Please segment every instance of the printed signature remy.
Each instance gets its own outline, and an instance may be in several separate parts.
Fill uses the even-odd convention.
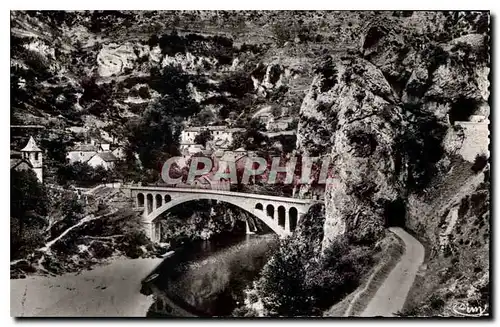
[[[488,316],[489,314],[488,309],[488,305],[487,304],[481,305],[472,305],[466,302],[455,302],[451,308],[453,312],[459,315],[469,317],[473,317]]]

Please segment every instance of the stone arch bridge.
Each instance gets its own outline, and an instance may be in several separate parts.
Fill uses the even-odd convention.
[[[212,200],[224,202],[232,204],[255,216],[263,222],[277,234],[281,237],[285,237],[294,231],[299,221],[309,208],[314,202],[313,200],[245,193],[205,189],[176,188],[149,186],[130,186],[130,194],[135,203],[136,208],[143,209],[143,215],[145,223],[146,233],[151,240],[155,241],[159,241],[161,233],[158,217],[171,208],[175,206],[186,202],[198,200]]]

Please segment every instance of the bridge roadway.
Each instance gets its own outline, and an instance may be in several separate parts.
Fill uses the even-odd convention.
[[[177,205],[191,201],[200,200],[213,200],[232,204],[255,216],[262,221],[276,233],[281,237],[285,237],[293,232],[302,216],[307,212],[309,208],[316,201],[308,199],[301,199],[277,196],[207,189],[183,188],[148,186],[129,186],[130,196],[135,200],[135,204],[137,208],[143,209],[143,215],[145,223],[146,233],[153,241],[159,241],[161,233],[160,226],[158,217],[171,208]]]

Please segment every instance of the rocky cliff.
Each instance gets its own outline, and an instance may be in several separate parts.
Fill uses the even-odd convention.
[[[420,12],[407,17],[381,17],[369,23],[360,35],[361,42],[357,51],[326,56],[321,65],[317,66],[312,84],[301,106],[297,142],[298,148],[312,155],[328,152],[333,163],[334,177],[325,194],[326,211],[324,249],[340,234],[361,242],[370,242],[381,237],[385,226],[397,225],[406,227],[427,243],[429,271],[422,273],[422,283],[428,283],[425,291],[413,290],[419,299],[411,301],[409,314],[424,315],[448,314],[453,301],[485,301],[488,278],[489,227],[488,222],[489,174],[487,170],[489,98],[489,42],[487,31],[480,22],[458,13],[451,17]],[[438,297],[439,305],[415,311],[430,296]],[[462,268],[460,276],[454,275],[452,267],[459,262]],[[474,256],[472,261],[464,258]]]

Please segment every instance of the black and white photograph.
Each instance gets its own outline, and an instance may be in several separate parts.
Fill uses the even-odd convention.
[[[491,152],[492,17],[487,10],[10,10],[10,190],[4,192],[10,196],[10,316],[17,318],[141,317],[146,318],[319,319],[354,320],[361,318],[415,319],[420,318],[491,319]]]

